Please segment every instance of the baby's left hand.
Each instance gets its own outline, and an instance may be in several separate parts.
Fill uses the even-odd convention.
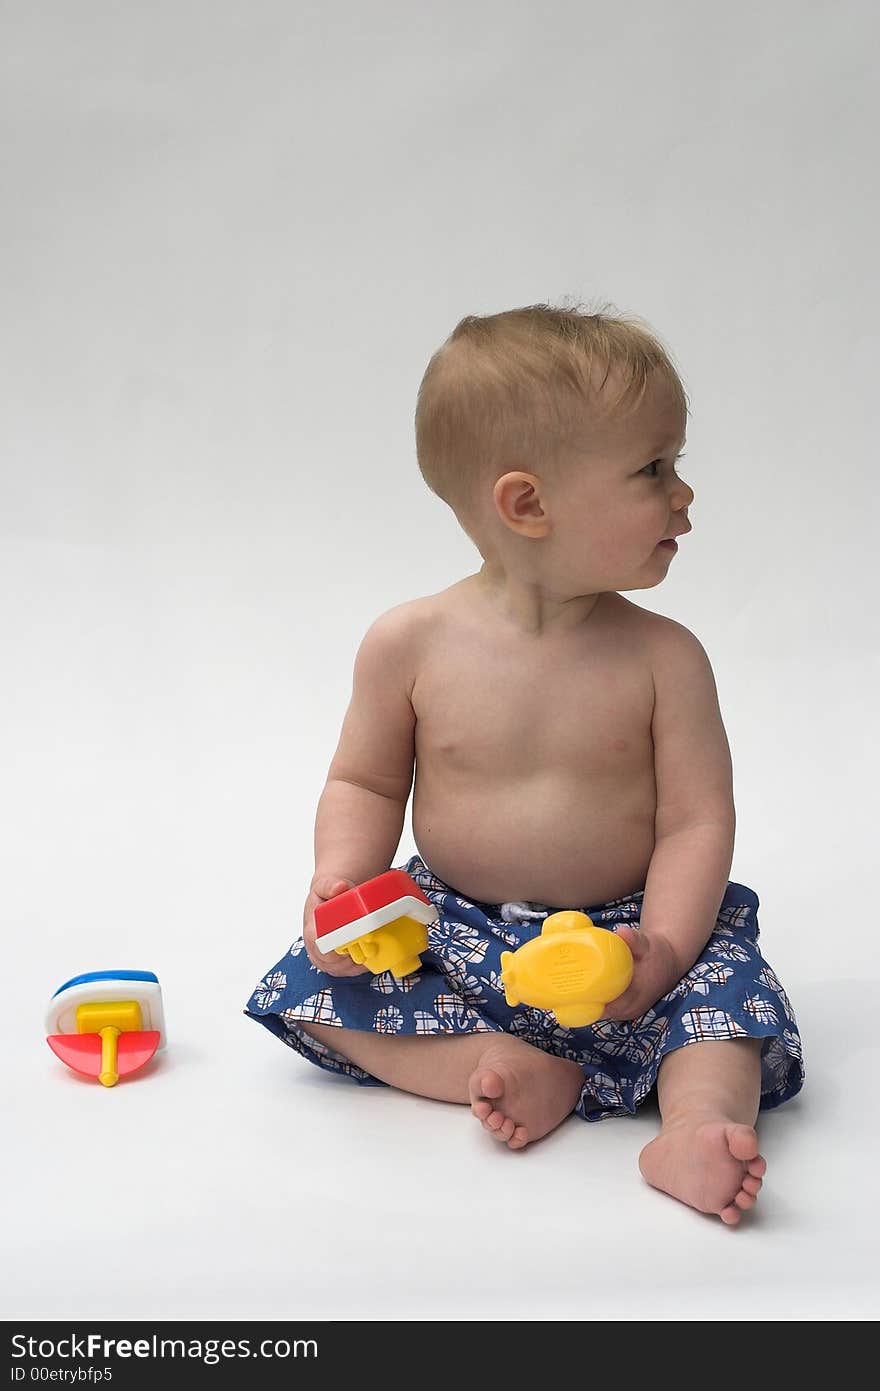
[[[633,1020],[639,1018],[677,983],[683,973],[668,940],[661,935],[652,935],[638,929],[623,925],[617,929],[617,935],[625,941],[632,951],[634,968],[632,980],[627,990],[607,1005],[600,1020]]]

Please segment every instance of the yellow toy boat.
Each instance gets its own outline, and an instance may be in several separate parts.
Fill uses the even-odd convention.
[[[515,951],[501,953],[501,976],[507,1003],[513,1007],[520,1003],[552,1011],[561,1025],[572,1029],[595,1023],[601,1016],[607,1003],[622,994],[632,979],[634,958],[626,942],[611,930],[596,927],[588,915],[578,911],[564,911],[547,916],[543,924],[541,934]]]

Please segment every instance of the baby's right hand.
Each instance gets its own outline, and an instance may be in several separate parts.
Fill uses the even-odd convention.
[[[314,915],[316,906],[354,887],[354,883],[348,880],[326,876],[313,881],[303,912],[303,936],[306,952],[313,965],[332,976],[347,977],[369,973],[367,968],[356,963],[346,954],[340,954],[333,950],[325,954],[317,948]]]

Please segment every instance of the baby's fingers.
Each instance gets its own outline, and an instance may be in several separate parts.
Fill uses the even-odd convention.
[[[642,960],[647,954],[649,950],[649,943],[641,931],[627,924],[622,924],[615,929],[615,933],[629,948],[632,954],[634,962]]]
[[[367,968],[354,962],[347,954],[341,954],[334,951],[324,954],[312,943],[306,940],[306,952],[313,965],[318,969],[328,974],[339,977],[348,977],[365,973]]]
[[[367,967],[356,963],[348,956],[333,953],[332,958],[335,964],[329,968],[329,972],[338,976],[349,977],[370,973]],[[326,965],[323,969],[327,970]]]
[[[616,1021],[625,1021],[635,1019],[641,1011],[637,1009],[629,992],[626,992],[616,999],[608,1003],[600,1017],[601,1021],[611,1020]]]

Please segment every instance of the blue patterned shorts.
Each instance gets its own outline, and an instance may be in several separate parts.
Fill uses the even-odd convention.
[[[762,1038],[762,1110],[778,1106],[801,1090],[804,1076],[800,1038],[792,1007],[780,982],[759,951],[758,898],[750,888],[729,881],[714,929],[702,954],[678,984],[641,1017],[633,1021],[605,1021],[572,1030],[560,1026],[550,1012],[523,1005],[507,1006],[500,978],[500,953],[515,949],[539,934],[544,916],[555,910],[546,905],[473,903],[436,878],[417,854],[402,866],[439,911],[440,919],[428,929],[428,945],[420,971],[398,980],[389,973],[342,978],[325,974],[310,963],[300,938],[256,987],[244,1011],[313,1063],[369,1085],[386,1085],[297,1027],[301,1024],[317,1023],[390,1034],[424,1035],[506,1031],[545,1051],[576,1061],[584,1071],[584,1085],[574,1113],[589,1121],[634,1112],[654,1086],[661,1061],[667,1052],[701,1041],[749,1037]],[[643,890],[630,897],[583,908],[596,925],[613,930],[622,923],[638,928]]]

